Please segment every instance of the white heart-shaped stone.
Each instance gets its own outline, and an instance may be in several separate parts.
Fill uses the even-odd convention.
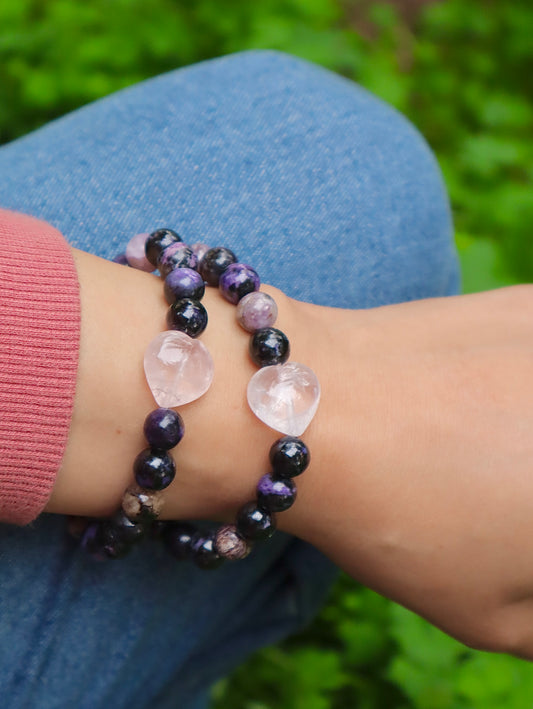
[[[209,388],[213,378],[214,368],[213,361],[209,352],[203,343],[190,337],[181,331],[169,330],[159,334],[151,341],[146,350],[144,358],[144,366],[146,378],[155,400],[160,407],[174,407],[190,403],[204,394]]]
[[[289,362],[281,365],[266,366],[258,370],[252,377],[248,385],[247,394],[248,402],[251,409],[256,416],[270,427],[284,434],[297,436],[302,435],[315,415],[320,398],[320,387],[317,377],[309,367],[295,362]]]

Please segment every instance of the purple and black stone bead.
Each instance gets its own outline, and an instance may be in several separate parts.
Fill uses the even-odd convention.
[[[164,278],[175,269],[182,268],[186,268],[195,269],[197,265],[197,258],[191,248],[185,244],[178,242],[170,245],[161,252],[157,260],[157,265],[161,275]]]
[[[181,267],[173,270],[165,277],[164,292],[167,303],[171,304],[180,299],[187,298],[200,301],[204,295],[205,291],[205,284],[203,279],[197,271],[190,268],[185,268]]]
[[[183,332],[192,338],[196,338],[204,331],[207,326],[208,320],[208,315],[206,310],[200,302],[189,298],[184,298],[172,303],[167,313],[167,324],[169,328]]]
[[[290,354],[290,347],[288,339],[284,333],[278,329],[270,327],[257,330],[250,339],[250,345],[249,349],[251,358],[256,365],[260,367],[282,364],[287,361]]]
[[[148,414],[145,420],[143,428],[144,435],[150,446],[159,449],[168,450],[176,446],[182,440],[184,433],[184,423],[181,415],[172,409],[159,407]]]
[[[248,265],[240,263],[233,263],[228,266],[221,275],[219,279],[219,289],[224,298],[235,305],[245,296],[258,290],[260,286],[260,280],[256,271]]]
[[[275,477],[284,479],[291,478],[298,476],[308,467],[310,460],[310,453],[306,444],[299,438],[292,436],[286,436],[277,440],[272,446],[269,452],[269,459],[273,469],[273,473]]]
[[[230,249],[223,247],[215,247],[210,249],[206,252],[201,260],[199,268],[201,276],[209,286],[218,286],[220,277],[227,268],[232,264],[237,262],[237,257]]]
[[[266,510],[258,506],[257,502],[253,501],[246,504],[239,510],[236,520],[236,527],[237,531],[244,539],[252,541],[262,540],[270,538],[273,534],[275,530],[275,521],[273,515]]]
[[[147,238],[145,242],[145,252],[147,260],[155,267],[157,267],[157,262],[160,255],[164,249],[177,242],[182,242],[182,240],[178,233],[168,228],[162,228],[151,233]]]
[[[271,473],[263,475],[257,486],[257,499],[260,507],[270,512],[280,512],[289,509],[295,501],[297,492],[295,483],[289,478],[284,480],[274,478]]]
[[[147,448],[140,452],[134,461],[133,470],[138,485],[149,490],[161,490],[166,488],[173,480],[175,476],[175,465],[173,459],[166,451],[152,448]]]

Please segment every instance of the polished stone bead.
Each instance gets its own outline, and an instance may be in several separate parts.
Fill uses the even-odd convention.
[[[237,262],[237,257],[231,250],[224,247],[215,247],[208,250],[204,255],[200,264],[200,273],[208,285],[213,286],[218,286],[220,277],[230,264]]]
[[[300,439],[294,436],[286,436],[277,440],[272,446],[269,452],[269,457],[275,477],[284,479],[291,478],[298,476],[308,467],[310,460],[310,453],[306,444]]]
[[[275,530],[275,522],[274,517],[269,511],[262,509],[254,500],[243,506],[237,514],[236,523],[236,528],[238,533],[247,540],[252,541],[271,538]]]
[[[274,479],[270,473],[263,476],[260,480],[257,487],[257,498],[259,506],[271,512],[278,512],[283,511],[291,507],[296,498],[296,486],[293,481],[289,479],[286,480]]]
[[[148,522],[157,519],[163,507],[164,499],[163,495],[160,491],[144,489],[137,485],[133,485],[128,488],[124,494],[122,502],[122,509],[129,519],[133,521],[144,521]]]
[[[190,268],[176,268],[166,276],[164,284],[164,293],[167,301],[170,305],[177,300],[184,298],[189,298],[200,301],[205,292],[205,284],[203,279],[197,271]]]
[[[215,531],[215,548],[220,556],[230,561],[243,559],[251,552],[251,546],[237,531],[235,525],[223,525]]]
[[[191,544],[192,550],[192,559],[197,566],[203,569],[214,569],[222,565],[224,560],[218,553],[215,548],[214,539],[214,534],[208,533],[198,533],[193,539]]]
[[[142,487],[151,490],[161,490],[169,486],[175,476],[175,465],[171,456],[165,451],[151,448],[147,448],[137,455],[134,462],[133,469],[137,484]]]
[[[144,424],[143,431],[147,441],[153,447],[166,450],[170,449],[177,445],[181,440],[184,434],[184,423],[182,418],[179,413],[169,408],[158,408],[151,412],[146,418]]]
[[[154,267],[146,257],[145,248],[146,239],[150,236],[146,233],[140,233],[131,238],[126,247],[125,256],[126,254],[127,263],[132,267],[147,272],[154,272]]]
[[[121,508],[114,513],[112,517],[103,524],[104,540],[119,540],[127,544],[131,544],[139,542],[143,537],[145,533],[145,527],[143,523],[139,521],[132,521]]]
[[[162,251],[173,243],[182,241],[181,237],[175,231],[166,228],[162,228],[151,233],[147,238],[145,244],[145,254],[149,262],[155,267],[157,267],[157,259]]]
[[[120,253],[115,256],[112,260],[113,262],[118,264],[123,265],[129,266],[129,264],[125,253]]]
[[[158,405],[164,407],[177,407],[193,401],[201,396],[208,390],[213,378],[214,366],[210,353],[201,341],[192,339],[184,333],[172,329],[158,334],[149,344],[145,353],[144,366],[147,382]]]
[[[182,561],[191,560],[193,555],[192,543],[196,536],[197,530],[193,525],[183,522],[166,523],[161,534],[165,546],[168,550],[177,560]]]
[[[157,265],[161,275],[164,279],[173,270],[177,268],[187,268],[194,269],[197,265],[197,258],[189,246],[183,243],[174,243],[163,250],[157,260]]]
[[[277,319],[278,311],[277,306],[273,298],[267,294],[260,291],[255,291],[246,295],[238,302],[236,314],[239,324],[246,330],[253,333],[257,330],[272,327]]]
[[[191,248],[193,252],[196,256],[198,261],[198,265],[197,267],[199,271],[201,262],[204,256],[210,248],[207,244],[198,242],[197,242],[193,244],[192,243]]]
[[[121,558],[127,554],[131,549],[131,545],[119,539],[117,536],[113,537],[106,533],[105,528],[105,520],[96,520],[89,523],[81,539],[81,547],[91,555],[95,559],[101,561],[109,559],[116,559]]]
[[[285,334],[281,331],[275,328],[270,327],[258,330],[251,336],[250,341],[249,349],[252,360],[258,367],[263,367],[285,363],[290,356],[290,347],[289,342]]]
[[[258,290],[260,286],[260,280],[256,271],[248,265],[240,263],[235,263],[229,265],[219,278],[219,289],[224,298],[233,304],[237,304],[244,296]]]
[[[275,430],[287,435],[296,436],[302,435],[315,415],[320,399],[320,386],[317,378],[313,371],[304,365],[293,362],[289,362],[283,365],[265,367],[257,371],[250,379],[247,390],[247,396],[249,405],[254,414],[262,421]]]
[[[199,301],[188,298],[184,298],[173,302],[167,313],[167,327],[171,329],[183,332],[193,339],[197,337],[207,328],[208,318],[207,311]]]

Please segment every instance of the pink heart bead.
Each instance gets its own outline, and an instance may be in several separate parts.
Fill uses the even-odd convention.
[[[203,343],[179,331],[169,330],[159,334],[151,341],[146,350],[144,358],[144,366],[146,378],[155,400],[159,406],[168,408],[184,405],[197,399],[209,389],[213,378],[214,368],[213,361],[209,352]]]
[[[317,377],[309,367],[295,362],[288,362],[281,365],[266,366],[258,370],[252,377],[248,385],[247,396],[250,408],[257,417],[271,428],[284,434],[296,436],[303,434],[313,418],[317,410],[320,398],[320,387]]]

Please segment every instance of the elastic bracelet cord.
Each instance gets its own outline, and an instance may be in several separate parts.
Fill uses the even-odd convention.
[[[197,243],[188,247],[172,229],[159,229],[150,234],[140,234],[130,239],[125,253],[114,258],[116,262],[150,272],[158,268],[164,283],[165,297],[170,306],[167,315],[168,330],[157,336],[148,346],[145,357],[145,371],[150,388],[160,408],[148,415],[143,430],[150,446],[138,455],[133,466],[136,484],[127,489],[120,510],[109,520],[92,520],[81,536],[82,547],[98,558],[120,558],[143,536],[148,528],[162,539],[169,552],[178,560],[190,560],[203,569],[218,568],[224,561],[245,559],[256,542],[270,538],[276,529],[276,513],[289,509],[295,501],[297,490],[293,479],[306,469],[310,461],[309,448],[300,438],[316,413],[320,397],[320,387],[314,372],[304,365],[289,361],[290,345],[285,333],[273,326],[277,317],[277,305],[270,295],[259,291],[260,279],[254,268],[240,262],[230,249]],[[172,482],[175,472],[173,460],[167,451],[180,441],[184,432],[183,419],[171,408],[194,400],[207,391],[213,375],[213,364],[205,346],[195,339],[207,326],[207,313],[200,302],[206,285],[218,288],[224,298],[235,305],[238,323],[250,334],[249,356],[260,369],[252,376],[247,389],[248,402],[254,414],[271,428],[285,435],[274,442],[269,453],[271,471],[262,476],[256,488],[256,498],[240,507],[233,524],[224,524],[208,532],[189,522],[157,522],[162,502],[161,491]],[[169,351],[187,352],[190,368],[178,365],[184,375],[177,386],[169,361]],[[181,391],[190,389],[192,398],[184,400]]]

